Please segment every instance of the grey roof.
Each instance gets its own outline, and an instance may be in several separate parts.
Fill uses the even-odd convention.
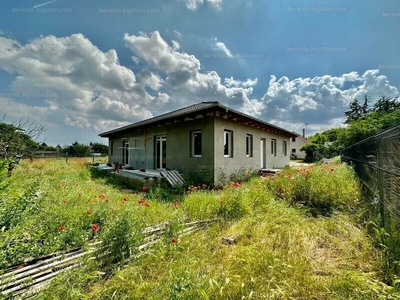
[[[187,115],[192,113],[201,111],[206,110],[210,108],[216,107],[221,108],[227,112],[233,113],[237,115],[245,118],[257,123],[270,127],[287,134],[292,137],[297,136],[292,132],[284,129],[248,115],[247,115],[223,105],[216,101],[212,101],[210,102],[203,102],[195,104],[170,112],[148,119],[115,129],[100,134],[98,135],[102,137],[106,137],[114,133],[125,131],[131,129],[140,127],[161,121],[169,119]]]

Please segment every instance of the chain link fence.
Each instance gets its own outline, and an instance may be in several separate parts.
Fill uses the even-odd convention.
[[[393,219],[400,224],[400,125],[355,144],[343,150],[341,154],[343,161],[354,166],[362,184],[364,198],[371,207],[371,213],[379,215],[382,227],[387,227],[385,223]]]
[[[392,273],[399,275],[400,271],[400,207],[400,124],[386,131],[359,142],[341,151],[342,161],[349,163],[348,164],[353,165],[361,183],[363,195],[363,199],[366,205],[366,220],[375,222],[387,233],[389,238],[385,238],[383,243],[386,248],[390,252],[391,260],[393,264],[390,268]]]

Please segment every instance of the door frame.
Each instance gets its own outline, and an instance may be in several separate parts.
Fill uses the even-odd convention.
[[[155,141],[155,169],[160,170],[165,170],[166,168],[166,150],[167,144],[166,135],[159,135],[161,136],[156,136]]]

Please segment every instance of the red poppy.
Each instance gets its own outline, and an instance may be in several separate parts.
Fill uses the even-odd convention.
[[[143,204],[147,207],[150,207],[150,204],[148,203]]]
[[[146,201],[142,199],[137,202],[140,204],[142,204]]]
[[[165,222],[164,226],[165,224],[165,227],[168,227],[169,223],[168,225],[168,222]]]
[[[144,191],[145,193],[148,189],[148,187],[144,186],[142,188],[143,193]]]
[[[100,225],[98,224],[93,224],[91,227],[93,232],[96,232],[100,227]]]
[[[91,210],[87,210],[86,212],[88,215],[92,213]]]
[[[175,238],[172,238],[171,242],[175,244],[177,241],[178,240],[174,237]]]
[[[125,197],[124,196],[123,201],[128,201],[128,199],[129,198]]]
[[[175,202],[174,203],[173,205],[175,206],[175,207],[179,205],[179,202],[177,201]]]
[[[65,226],[61,225],[61,227],[60,225],[58,229],[61,231],[64,231],[65,230]]]
[[[220,201],[220,204],[223,205],[225,203],[222,201]]]

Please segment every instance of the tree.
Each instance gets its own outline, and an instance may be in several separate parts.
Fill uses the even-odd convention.
[[[372,111],[374,112],[383,113],[387,113],[392,112],[397,109],[400,109],[400,102],[398,101],[398,97],[392,98],[394,97],[388,97],[382,96],[374,105]]]
[[[100,143],[91,143],[91,150],[96,153],[100,153],[104,155],[107,154],[108,154],[108,146]]]
[[[26,156],[31,157],[38,148],[40,144],[36,141],[44,131],[43,126],[39,126],[34,122],[30,122],[29,118],[21,118],[17,123],[9,124],[4,122],[5,115],[0,123],[0,159],[8,159],[12,158],[16,156]]]
[[[68,146],[64,146],[61,151],[63,153],[68,153],[68,155],[73,156],[77,156],[82,157],[89,156],[89,146],[84,144],[78,143],[76,140],[72,145]]]
[[[304,151],[306,154],[305,159],[304,157],[304,162],[313,162],[317,160],[317,153],[323,151],[322,149],[326,147],[320,144],[310,143],[306,143],[308,144],[304,144],[300,149],[300,151]]]
[[[356,97],[351,103],[350,101],[349,108],[350,110],[345,112],[344,114],[346,118],[345,122],[343,123],[348,124],[352,121],[353,121],[364,118],[369,112],[369,107],[370,97],[366,95],[364,97],[364,103],[361,105]]]

